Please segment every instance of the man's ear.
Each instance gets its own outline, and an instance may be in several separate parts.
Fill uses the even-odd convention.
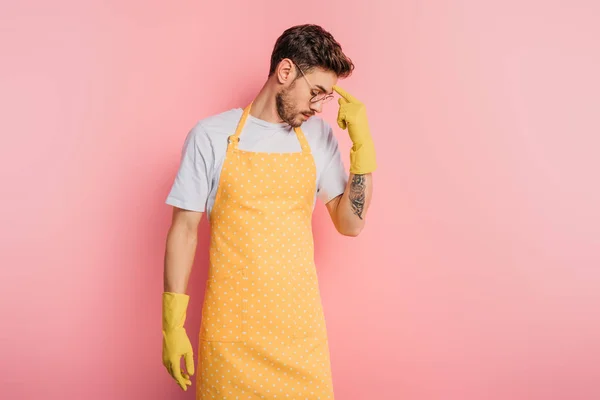
[[[277,79],[280,84],[284,85],[289,82],[293,81],[295,75],[293,71],[293,64],[290,59],[286,58],[281,60],[277,67],[276,72]]]

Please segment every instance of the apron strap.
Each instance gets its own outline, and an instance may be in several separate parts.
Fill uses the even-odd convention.
[[[241,132],[249,114],[253,102],[249,103],[243,111],[242,117],[240,119],[237,125],[236,130],[234,134],[228,137],[228,147],[230,146],[234,148],[238,148],[239,139]]]
[[[301,128],[297,127],[298,128],[294,128],[294,130],[299,141],[302,149],[302,152],[307,154],[311,153],[311,149],[309,144]]]
[[[241,133],[246,121],[250,111],[253,101],[244,108],[242,116],[239,121],[237,125],[236,130],[234,134],[228,137],[228,146],[232,146],[232,147],[237,149],[240,138]],[[311,153],[310,146],[303,132],[300,127],[295,127],[294,130],[301,147],[303,153]]]

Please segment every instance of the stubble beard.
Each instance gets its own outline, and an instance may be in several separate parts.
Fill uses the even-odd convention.
[[[281,120],[293,127],[299,127],[303,122],[296,119],[297,114],[298,114],[293,106],[288,94],[289,89],[283,89],[276,94],[276,104],[277,112]]]

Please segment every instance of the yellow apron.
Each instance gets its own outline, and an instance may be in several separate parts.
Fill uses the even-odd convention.
[[[316,168],[309,144],[300,128],[294,129],[303,151],[290,153],[270,153],[245,151],[238,148],[240,136],[251,107],[252,102],[244,110],[234,135],[230,136],[211,215],[210,263],[201,320],[197,375],[196,398],[227,400],[257,399],[334,400],[327,333],[315,265],[312,229],[312,215],[316,185]]]

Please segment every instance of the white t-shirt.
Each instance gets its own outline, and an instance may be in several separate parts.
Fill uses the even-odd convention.
[[[201,119],[188,133],[182,148],[180,165],[165,203],[179,208],[206,213],[209,218],[215,198],[227,146],[227,138],[234,134],[243,111],[240,107]],[[341,159],[336,138],[329,124],[319,116],[313,116],[302,124],[301,128],[309,144],[315,161],[317,172],[317,190],[315,195],[325,203],[344,192],[349,177]],[[242,150],[260,152],[301,152],[301,146],[293,129],[288,123],[271,123],[248,115],[237,146]]]

